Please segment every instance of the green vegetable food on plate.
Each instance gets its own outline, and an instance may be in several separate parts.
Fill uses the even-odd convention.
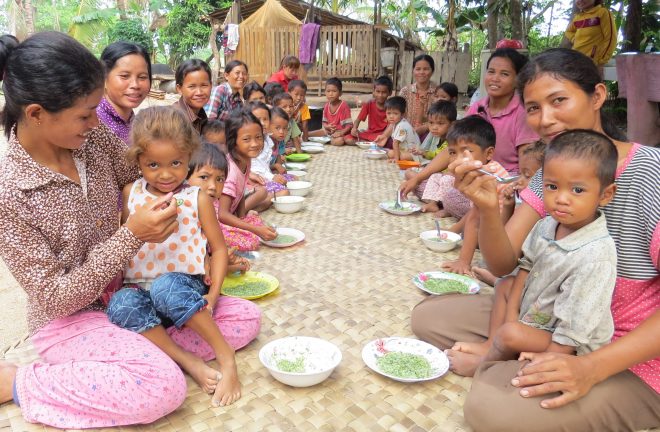
[[[432,278],[424,282],[424,287],[428,290],[432,292],[437,294],[441,294],[453,292],[464,293],[469,293],[469,285],[463,282],[455,280],[449,279],[440,279]]]
[[[415,354],[399,352],[390,352],[377,359],[378,368],[385,374],[401,378],[416,379],[423,379],[432,376],[432,369],[430,364],[424,356]]]
[[[277,369],[284,372],[301,373],[305,372],[304,359],[303,357],[298,357],[295,361],[291,361],[286,359],[277,360],[276,365]]]
[[[270,283],[263,281],[250,281],[234,287],[228,288],[223,288],[223,293],[227,295],[241,297],[249,297],[263,294],[270,290]]]
[[[295,242],[298,238],[292,235],[286,235],[280,234],[273,240],[270,242],[277,244],[286,244]]]

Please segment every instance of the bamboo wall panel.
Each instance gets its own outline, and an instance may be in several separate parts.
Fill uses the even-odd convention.
[[[435,71],[431,80],[438,84],[442,82],[451,82],[457,85],[459,92],[466,93],[469,81],[469,75],[471,67],[471,57],[470,53],[460,52],[426,52],[434,59],[435,65]],[[413,60],[415,56],[426,53],[423,51],[405,51],[400,57],[399,80],[399,87],[402,87],[413,82]]]

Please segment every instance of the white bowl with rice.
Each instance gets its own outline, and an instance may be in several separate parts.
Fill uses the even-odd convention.
[[[451,231],[441,230],[439,234],[437,230],[430,230],[420,233],[420,237],[426,247],[431,250],[439,252],[448,252],[455,248],[461,240],[461,236]]]
[[[268,343],[259,351],[259,358],[262,363],[276,380],[293,387],[307,387],[315,385],[327,379],[342,360],[342,354],[337,346],[325,340],[313,337],[299,336],[292,336],[275,340]]]

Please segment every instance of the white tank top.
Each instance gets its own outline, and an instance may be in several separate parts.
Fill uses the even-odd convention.
[[[136,255],[129,262],[125,272],[125,282],[132,283],[137,283],[148,289],[151,280],[164,273],[173,272],[179,272],[193,275],[204,274],[204,260],[206,253],[207,240],[201,229],[198,213],[198,199],[199,187],[188,185],[184,183],[183,188],[173,195],[177,202],[177,213],[178,228],[169,238],[162,243],[145,243]],[[135,213],[136,209],[159,197],[147,191],[147,182],[141,178],[134,183],[129,196],[127,208],[131,214]]]

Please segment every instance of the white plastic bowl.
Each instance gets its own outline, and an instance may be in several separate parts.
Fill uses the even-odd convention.
[[[289,191],[292,196],[306,196],[310,192],[312,184],[311,182],[303,181],[289,181],[286,185]]]
[[[363,150],[367,150],[371,148],[372,146],[376,144],[375,142],[363,141],[359,141],[355,143],[359,148]]]
[[[296,213],[302,209],[305,198],[301,196],[282,196],[275,198],[271,199],[271,201],[276,210],[281,213]]]
[[[420,237],[427,248],[434,251],[443,252],[447,252],[453,249],[457,246],[461,239],[460,235],[450,231],[441,230],[440,233],[442,234],[446,234],[447,238],[443,241],[437,241],[432,239],[438,239],[438,234],[437,230],[431,230],[420,233]]]
[[[304,153],[315,154],[321,153],[325,152],[324,146],[320,145],[318,146],[302,146],[301,149]]]
[[[288,174],[292,175],[300,179],[306,176],[307,174],[307,172],[306,171],[298,170],[288,170],[287,173]]]
[[[387,151],[378,149],[379,150],[367,150],[364,152],[365,156],[369,159],[382,159],[387,157]]]
[[[295,387],[307,387],[315,385],[325,380],[342,360],[342,354],[338,347],[330,342],[318,338],[302,336],[294,336],[278,339],[267,343],[259,352],[259,359],[275,379],[285,384]],[[305,371],[299,373],[282,371],[277,368],[277,362],[281,360],[295,361],[302,357]]]

